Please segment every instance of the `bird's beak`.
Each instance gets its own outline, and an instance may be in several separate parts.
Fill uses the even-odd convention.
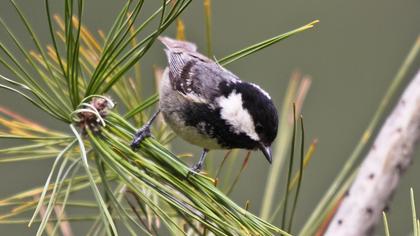
[[[266,146],[263,144],[261,144],[259,148],[262,152],[267,160],[271,165],[272,162],[272,155],[271,148],[270,146]]]

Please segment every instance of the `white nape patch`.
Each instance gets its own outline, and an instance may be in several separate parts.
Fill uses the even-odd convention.
[[[249,136],[252,140],[258,141],[259,137],[255,131],[255,128],[253,120],[247,109],[243,107],[242,95],[233,90],[227,98],[223,96],[216,99],[216,103],[217,102],[221,108],[221,118],[227,121],[233,127],[233,131],[237,134],[243,132]]]
[[[259,86],[257,84],[251,83],[250,84],[256,88],[263,94],[268,98],[271,100],[271,98],[269,94]]]

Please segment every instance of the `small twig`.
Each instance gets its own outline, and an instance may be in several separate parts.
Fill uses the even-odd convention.
[[[241,175],[248,165],[251,154],[251,151],[248,151],[245,157],[241,167],[239,171],[226,192],[226,195],[229,196],[232,192],[234,188],[238,182],[241,176]]]
[[[53,235],[53,228],[54,228],[52,224],[51,223],[47,223],[46,227],[46,231],[47,235]],[[42,205],[39,211],[40,218],[43,219],[45,217],[46,213],[46,207],[43,205]],[[39,199],[39,195],[35,195],[34,198],[34,199],[38,201]]]
[[[14,120],[24,123],[26,123],[32,126],[42,130],[46,131],[48,130],[39,124],[21,115],[16,113],[5,107],[1,106],[0,107],[0,113],[2,113],[10,117]]]
[[[61,221],[59,225],[61,232],[63,236],[72,236],[74,235],[69,221]],[[55,214],[57,215],[57,218],[61,218],[63,219],[67,218],[66,213],[65,213],[62,205],[60,206],[58,206],[58,205],[54,207]]]
[[[412,81],[405,90],[398,103],[384,124],[365,159],[361,165],[358,173],[350,189],[344,198],[325,235],[371,235],[384,210],[387,206],[397,186],[402,175],[411,164],[413,151],[416,143],[420,135],[420,69]]]

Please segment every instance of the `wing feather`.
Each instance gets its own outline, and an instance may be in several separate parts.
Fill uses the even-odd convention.
[[[165,51],[168,59],[169,77],[172,88],[182,94],[184,97],[193,101],[207,102],[211,105],[214,98],[222,95],[221,84],[232,83],[239,81],[239,79],[232,73],[222,67],[212,60],[197,52],[197,48],[195,44],[183,41],[179,41],[164,37],[159,37],[160,40],[166,47]]]

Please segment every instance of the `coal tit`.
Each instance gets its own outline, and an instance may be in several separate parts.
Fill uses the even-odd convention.
[[[165,51],[168,61],[168,65],[164,71],[160,87],[160,96],[159,109],[145,125],[136,132],[131,145],[133,149],[137,148],[141,141],[150,135],[150,126],[160,111],[165,121],[173,130],[179,136],[188,142],[203,148],[200,160],[193,166],[192,171],[198,171],[202,169],[205,157],[208,151],[212,149],[232,149],[236,148],[252,150],[260,149],[268,161],[272,163],[271,145],[276,137],[278,128],[278,113],[268,93],[255,84],[242,81],[235,75],[214,61],[197,52],[197,48],[195,44],[188,42],[175,40],[167,37],[158,38],[166,47]]]

